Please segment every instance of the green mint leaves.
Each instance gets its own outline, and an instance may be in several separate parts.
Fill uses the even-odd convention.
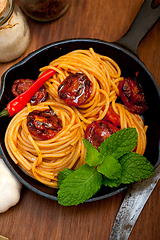
[[[76,170],[65,169],[59,172],[58,177],[58,184],[59,188],[58,193],[58,200],[59,204],[66,206],[77,205],[92,197],[101,188],[102,184],[106,186],[113,187],[118,187],[122,184],[128,184],[148,178],[154,174],[154,168],[146,158],[132,151],[136,146],[138,134],[135,128],[125,128],[113,134],[104,141],[97,150],[92,144],[85,139],[82,139],[86,149],[86,159],[85,157],[86,164],[81,166]]]
[[[101,187],[102,183],[102,175],[98,173],[94,167],[90,167],[89,165],[85,164],[80,167],[76,170],[69,174],[63,181],[60,185],[60,187],[58,193],[58,201],[61,205],[68,206],[73,205],[77,205],[92,197]]]

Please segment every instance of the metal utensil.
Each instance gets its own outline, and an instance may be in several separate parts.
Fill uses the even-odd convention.
[[[128,239],[137,219],[138,219],[139,216],[141,212],[149,197],[154,189],[160,178],[160,164],[156,169],[154,175],[150,178],[142,182],[138,182],[132,185],[128,190],[122,203],[115,220],[109,240],[128,240]]]

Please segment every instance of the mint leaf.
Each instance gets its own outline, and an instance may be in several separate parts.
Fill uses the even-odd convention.
[[[68,168],[66,168],[61,171],[60,170],[57,177],[58,181],[57,183],[58,185],[59,188],[65,178],[72,172],[74,171]]]
[[[137,132],[135,128],[130,128],[130,127],[128,128],[124,128],[112,134],[112,135],[102,142],[98,149],[103,156],[107,156],[111,155],[115,158],[117,159],[122,156],[126,153],[132,151],[136,145],[138,136]]]
[[[121,157],[119,161],[122,167],[122,171],[121,182],[125,184],[134,183],[132,182],[143,180],[141,179],[146,179],[152,176],[155,171],[154,168],[146,158],[141,155],[134,152],[129,152],[131,153],[128,153],[122,157]]]
[[[99,151],[88,141],[89,140],[83,139],[83,143],[84,143],[86,149],[86,153],[85,162],[90,166],[96,166],[101,163],[102,159],[101,160]]]
[[[121,183],[121,179],[120,178],[116,179],[110,179],[105,177],[102,182],[102,184],[106,186],[107,187],[108,186],[112,188],[115,187],[119,187]]]
[[[105,157],[103,162],[101,163],[103,164],[98,165],[97,170],[99,172],[106,176],[107,178],[114,179],[118,179],[121,175],[122,168],[120,164],[117,159],[116,159],[112,156],[107,156],[109,157]]]
[[[86,164],[80,167],[76,170],[69,174],[63,181],[58,191],[58,203],[64,206],[78,205],[79,204],[92,197],[100,188],[102,184],[102,175],[98,173],[94,167],[89,166]]]

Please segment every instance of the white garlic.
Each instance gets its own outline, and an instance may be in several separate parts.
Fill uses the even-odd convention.
[[[6,165],[2,159],[0,157],[0,213],[7,211],[9,208],[17,204],[20,198],[20,193],[22,186],[22,185],[18,180],[11,172]]]

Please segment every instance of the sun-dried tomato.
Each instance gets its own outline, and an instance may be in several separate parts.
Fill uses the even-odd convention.
[[[69,105],[77,107],[85,103],[90,96],[92,89],[92,84],[90,80],[89,80],[87,76],[81,73],[75,73],[77,74],[72,74],[67,77],[61,84],[58,88],[58,93],[60,98],[62,99]]]
[[[109,122],[102,120],[98,120],[100,121],[95,121],[93,122],[89,125],[88,126],[85,132],[85,139],[86,139],[94,146],[98,149],[98,148],[103,141],[108,137],[119,130],[119,128],[110,122]]]
[[[118,127],[120,127],[120,116],[115,112],[114,111],[112,107],[110,105],[109,107],[106,115],[103,119],[103,120],[108,121],[109,121]]]
[[[23,93],[27,90],[29,89],[29,88],[35,81],[31,79],[19,79],[15,81],[12,87],[12,92],[15,97],[16,97]],[[30,102],[31,105],[36,105],[41,102],[43,102],[47,100],[48,94],[45,87],[43,85],[35,94],[31,99]]]
[[[118,87],[120,96],[125,106],[129,108],[129,109],[132,113],[141,114],[145,112],[148,108],[145,102],[145,97],[142,86],[140,85],[138,77],[138,73],[137,71],[134,77],[129,77],[125,78],[122,82],[120,82]]]
[[[43,111],[35,110],[29,113],[29,114],[27,117],[27,124],[29,132],[33,135],[37,137],[42,140],[46,140],[54,137],[58,132],[62,130],[62,122],[60,118],[56,115],[52,109],[48,109]]]

